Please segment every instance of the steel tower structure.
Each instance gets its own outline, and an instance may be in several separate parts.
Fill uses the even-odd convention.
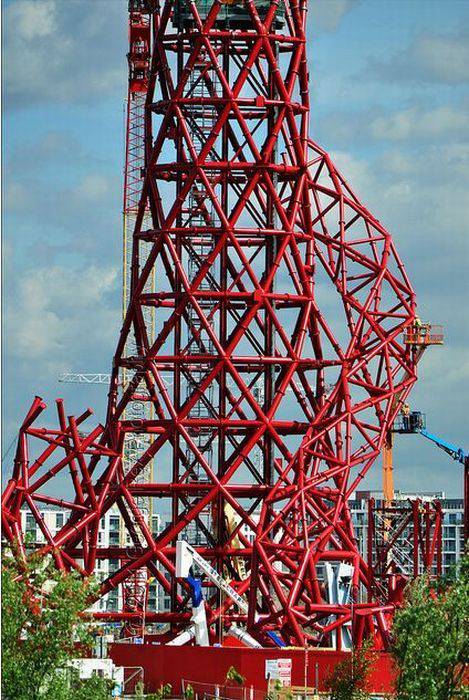
[[[305,37],[306,0],[244,0],[230,5],[213,0],[142,1],[138,4],[152,23],[151,58],[145,95],[143,185],[135,213],[128,305],[113,364],[106,423],[85,434],[77,429],[89,414],[67,420],[59,401],[57,431],[33,426],[45,404],[36,399],[21,428],[13,474],[3,496],[4,533],[17,542],[19,556],[28,556],[18,512],[25,504],[37,519],[47,542],[39,551],[54,556],[58,567],[92,574],[98,557],[118,557],[122,567],[101,584],[103,594],[147,571],[171,594],[171,610],[146,617],[170,623],[173,636],[187,623],[189,591],[175,577],[176,540],[186,538],[249,605],[245,614],[231,597],[222,598],[209,581],[203,582],[210,638],[233,623],[244,626],[262,645],[270,645],[273,631],[287,644],[326,646],[350,633],[357,644],[367,635],[386,645],[392,605],[372,598],[372,572],[357,550],[347,500],[379,454],[393,420],[415,381],[419,348],[404,339],[415,318],[415,297],[389,233],[358,199],[325,152],[309,138],[309,88]],[[116,503],[120,509],[131,540],[132,557],[125,548],[102,548],[98,542],[99,518]],[[70,517],[58,533],[49,532],[39,516],[37,502],[60,503],[69,508]],[[333,600],[324,573],[346,564],[350,572],[349,595]],[[158,536],[152,534],[143,502],[168,515],[168,524]],[[68,475],[73,496],[63,499],[46,492],[57,474]],[[141,612],[128,606],[113,618],[134,621]],[[43,451],[29,452],[32,438],[46,443]],[[147,468],[153,462],[154,480]]]

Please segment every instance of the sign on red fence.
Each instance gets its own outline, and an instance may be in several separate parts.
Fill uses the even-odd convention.
[[[291,686],[291,679],[292,659],[284,658],[279,659],[265,659],[265,678],[272,680],[279,680],[283,686]]]

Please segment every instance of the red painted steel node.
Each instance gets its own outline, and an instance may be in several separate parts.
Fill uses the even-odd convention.
[[[372,574],[358,552],[347,501],[377,457],[386,434],[415,379],[415,352],[402,335],[415,319],[414,294],[387,230],[359,201],[324,151],[308,139],[309,95],[305,35],[306,2],[248,1],[232,4],[167,1],[152,11],[152,58],[146,107],[144,183],[133,236],[131,298],[115,355],[106,425],[83,437],[61,417],[59,432],[33,430],[31,414],[22,428],[14,475],[4,495],[5,534],[23,541],[18,508],[27,503],[47,538],[41,553],[53,552],[59,566],[93,572],[96,557],[118,557],[122,566],[102,583],[103,594],[146,569],[171,597],[170,611],[149,613],[146,619],[169,622],[173,637],[188,623],[189,598],[183,584],[174,579],[175,543],[182,536],[250,603],[248,615],[207,581],[203,582],[210,634],[215,641],[220,626],[242,625],[265,646],[273,644],[268,632],[275,632],[286,644],[336,646],[351,635],[358,644],[366,635],[385,646],[392,606],[371,597]],[[37,503],[54,501],[41,488],[62,469],[69,473],[73,491],[66,504],[71,516],[56,535],[40,524]],[[98,521],[115,503],[122,513],[133,549],[99,547]],[[334,577],[342,563],[350,573],[350,594],[334,597]],[[46,452],[34,462],[27,457],[28,436],[48,441]],[[167,524],[157,534],[148,526],[151,511],[166,515]],[[142,613],[127,609],[107,617],[127,620]],[[39,468],[48,476],[33,479]]]

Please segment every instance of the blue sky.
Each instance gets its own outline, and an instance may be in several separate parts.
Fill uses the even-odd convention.
[[[123,155],[123,101],[126,85],[126,2],[122,0],[12,0],[3,3],[4,112],[3,117],[3,272],[3,445],[6,450],[34,394],[39,394],[52,406],[55,396],[64,396],[69,414],[91,405],[102,421],[106,399],[105,387],[57,384],[58,371],[108,371],[120,323],[121,198]],[[429,429],[469,448],[467,432],[469,359],[468,269],[469,89],[469,3],[464,0],[310,0],[308,47],[310,61],[313,138],[328,149],[354,189],[392,233],[418,295],[420,317],[446,325],[446,347],[430,349],[420,364],[420,380],[413,394],[413,406],[426,412]],[[432,445],[417,437],[402,437],[396,445],[396,483],[400,489],[442,489],[455,496],[461,488],[461,470]],[[379,468],[375,468],[367,484],[379,485]]]

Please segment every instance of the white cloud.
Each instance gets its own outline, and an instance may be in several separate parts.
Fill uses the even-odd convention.
[[[466,82],[469,78],[469,49],[467,32],[451,36],[422,36],[416,41],[411,53],[415,67],[422,75],[426,75],[428,80],[439,82],[453,83]]]
[[[400,82],[439,83],[454,85],[467,82],[469,78],[469,33],[466,28],[451,34],[435,34],[425,33],[413,39],[409,46],[393,56],[389,61],[370,60],[370,68],[377,78]]]
[[[8,6],[7,12],[7,17],[16,34],[22,39],[29,41],[36,38],[50,35],[57,29],[56,20],[56,6],[54,0],[44,0],[40,2],[36,0],[17,0]]]
[[[310,30],[313,36],[319,31],[328,32],[332,32],[337,29],[343,17],[352,9],[357,5],[359,0],[314,0],[310,5]]]
[[[346,151],[338,151],[332,154],[335,161],[354,191],[363,199],[365,204],[385,225],[394,227],[403,234],[424,235],[430,240],[438,241],[447,240],[449,235],[455,249],[460,248],[462,255],[467,254],[467,222],[469,218],[469,204],[466,192],[469,175],[469,143],[460,142],[409,149],[394,148],[386,150],[381,156],[365,160],[357,157]],[[415,252],[419,253],[419,244],[414,240]]]
[[[5,219],[4,234],[6,240],[14,240],[17,251],[28,258],[31,254],[38,255],[37,264],[53,264],[54,260],[49,253],[77,256],[88,262],[105,255],[108,260],[118,258],[121,245],[121,228],[120,213],[122,184],[119,175],[110,177],[99,171],[84,172],[75,182],[52,185],[48,177],[39,176],[32,167],[29,172],[15,168],[14,173],[5,183],[4,202]],[[70,179],[75,179],[73,169],[70,173]],[[47,176],[54,161],[52,161],[48,171],[44,171]],[[41,162],[46,163],[44,157]],[[22,234],[19,238],[18,231]]]
[[[28,188],[20,181],[11,180],[7,178],[4,185],[4,206],[6,211],[21,211],[22,205],[26,203],[28,199]]]
[[[469,122],[466,111],[450,106],[442,106],[435,109],[426,110],[415,107],[393,113],[387,116],[380,116],[369,122],[369,133],[371,137],[378,140],[403,141],[411,139],[415,140],[434,139],[441,137],[451,138],[457,135],[469,135]]]
[[[391,174],[401,175],[401,173],[419,175],[423,183],[430,182],[449,182],[454,185],[456,177],[469,178],[469,142],[456,142],[448,145],[441,145],[435,144],[428,147],[415,150],[402,150],[390,151],[385,155],[386,161],[386,167],[391,169]]]
[[[372,192],[373,183],[372,172],[371,174],[369,163],[359,158],[347,151],[341,151],[337,150],[330,153],[332,160],[343,176],[353,191],[361,198],[365,200]],[[369,204],[369,201],[364,201],[365,206]]]
[[[67,1],[61,0],[16,0],[6,6],[4,13],[5,31],[4,56],[4,81],[8,106],[29,106],[33,104],[48,102],[89,102],[125,90],[125,77],[126,3],[116,0],[111,2],[82,0]]]
[[[375,107],[360,111],[333,111],[321,119],[321,131],[325,133],[327,140],[334,144],[361,145],[372,143],[409,143],[413,146],[426,143],[447,142],[469,138],[469,120],[467,116],[467,105],[463,102],[453,105],[447,104],[431,108],[420,104],[413,104],[403,109],[392,110]]]
[[[127,3],[123,0],[15,0],[5,6],[4,80],[7,106],[27,106],[40,103],[53,102],[71,103],[88,102],[113,94],[117,95],[125,89],[125,57],[127,38]],[[335,31],[345,15],[357,5],[360,0],[314,0],[310,8],[310,29],[312,33]]]
[[[440,396],[448,391],[448,387],[455,386],[467,386],[469,379],[469,357],[467,351],[467,346],[455,345],[454,340],[445,327],[446,332],[445,345],[441,348],[432,348],[427,352],[422,360],[421,367],[422,376],[428,389]],[[466,395],[454,398],[456,400],[467,404],[469,398]]]
[[[70,359],[82,354],[84,358],[95,349],[97,342],[99,348],[108,346],[111,353],[119,321],[117,309],[106,303],[106,296],[115,290],[117,282],[117,272],[114,268],[93,266],[83,270],[52,266],[25,271],[19,281],[14,295],[10,296],[6,317],[6,344],[8,353],[18,359],[32,361],[38,368],[41,361],[50,369],[70,365]]]
[[[75,195],[78,199],[93,200],[98,200],[109,195],[113,191],[112,182],[108,177],[95,173],[90,173],[83,178],[76,189]]]

